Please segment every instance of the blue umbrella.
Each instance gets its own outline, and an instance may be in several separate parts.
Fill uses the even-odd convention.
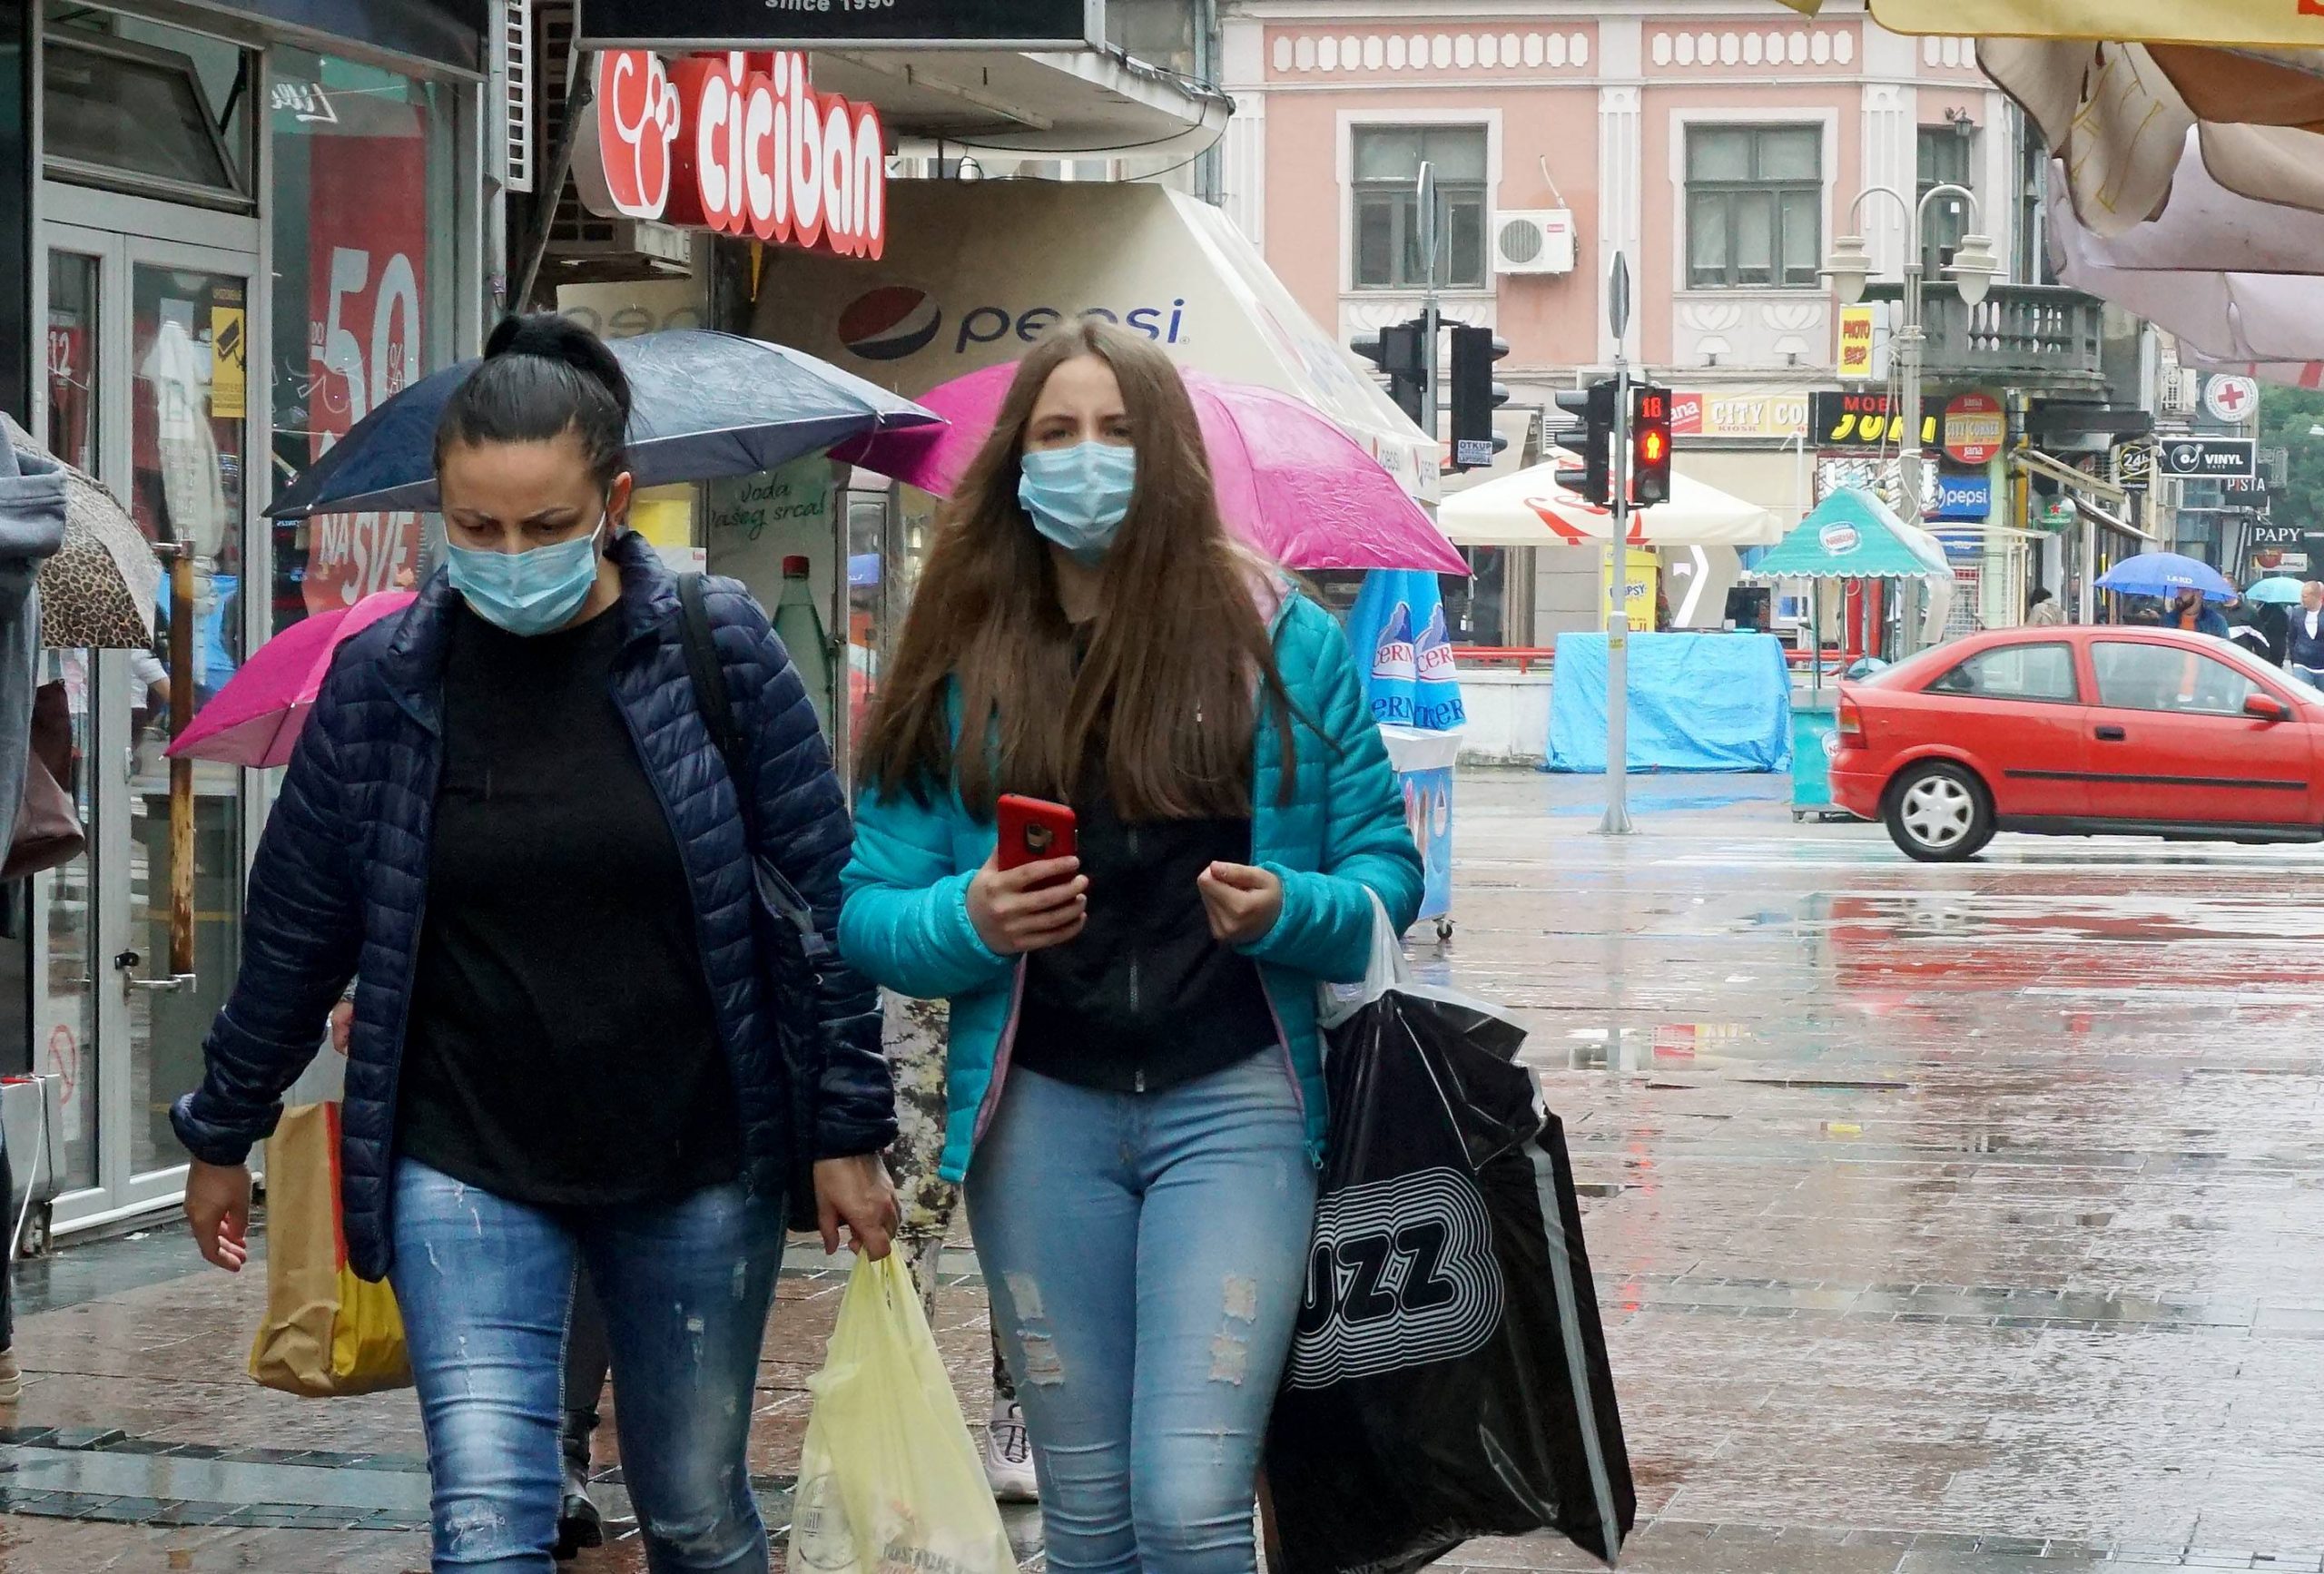
[[[2301,601],[2305,586],[2303,581],[2285,575],[2276,575],[2255,582],[2243,593],[2246,600],[2259,604],[2297,605]]]
[[[2120,594],[2166,598],[2186,589],[2199,589],[2206,600],[2225,601],[2235,598],[2239,593],[2216,569],[2198,559],[2172,553],[2149,552],[2134,556],[2114,566],[2096,582],[2099,588]]]
[[[879,430],[937,423],[941,418],[862,379],[789,347],[714,331],[680,329],[610,341],[631,383],[635,404],[629,435],[631,464],[641,487],[753,474]],[[265,513],[273,518],[302,518],[314,514],[435,509],[438,506],[432,451],[438,418],[454,390],[480,362],[472,359],[432,374],[379,405],[287,487]]]

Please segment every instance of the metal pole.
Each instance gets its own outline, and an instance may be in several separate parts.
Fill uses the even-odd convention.
[[[195,972],[193,914],[196,863],[192,759],[182,756],[170,760],[168,812],[171,862],[168,903],[169,976],[185,980]],[[170,553],[168,569],[171,589],[170,667],[170,735],[174,742],[191,723],[194,712],[195,681],[194,675],[195,577],[191,546],[180,543]]]
[[[1615,364],[1616,391],[1614,445],[1610,471],[1612,536],[1608,548],[1608,728],[1607,758],[1608,802],[1600,830],[1605,835],[1629,835],[1633,828],[1627,806],[1627,645],[1628,642],[1627,583],[1630,410],[1630,382],[1627,359],[1618,348]]]
[[[1417,239],[1421,251],[1425,286],[1422,357],[1422,428],[1433,441],[1439,438],[1438,357],[1441,320],[1437,274],[1441,237],[1437,221],[1433,162],[1423,161],[1420,166],[1416,187]]]

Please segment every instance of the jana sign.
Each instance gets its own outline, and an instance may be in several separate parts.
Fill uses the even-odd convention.
[[[1952,399],[1945,410],[1942,432],[1944,451],[1956,462],[1972,467],[1986,465],[2000,452],[2005,441],[2005,420],[2002,405],[1991,394],[1967,393]]]
[[[600,216],[657,220],[850,256],[879,258],[886,240],[885,133],[876,108],[813,91],[804,54],[786,52],[690,55],[670,64],[647,50],[615,50],[595,57],[595,100],[575,154],[576,182],[585,205]]]

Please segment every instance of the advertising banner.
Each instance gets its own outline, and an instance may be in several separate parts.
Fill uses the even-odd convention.
[[[1749,392],[1681,391],[1675,392],[1672,398],[1672,429],[1674,437],[1786,439],[1799,436],[1808,428],[1810,398],[1806,391]]]
[[[699,48],[918,47],[1065,51],[1103,44],[1102,5],[1092,0],[589,0],[581,12],[581,47],[595,48],[615,44]]]
[[[1886,393],[1854,393],[1825,390],[1810,394],[1810,440],[1820,449],[1834,451],[1902,448],[1905,440],[1905,421],[1896,401]],[[1925,449],[1936,447],[1947,400],[1942,396],[1924,396],[1919,446]]]
[[[426,139],[408,132],[400,135],[317,134],[308,138],[309,334],[310,393],[308,401],[310,460],[318,459],[367,414],[422,374],[423,298],[428,288]],[[302,595],[309,614],[344,608],[369,594],[406,586],[418,575],[422,526],[418,512],[320,515],[312,520]]]
[[[1842,307],[1838,319],[1837,375],[1844,380],[1866,380],[1875,376],[1876,309],[1868,304]]]

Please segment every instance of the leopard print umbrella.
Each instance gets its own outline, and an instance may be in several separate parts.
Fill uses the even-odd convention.
[[[52,648],[151,648],[154,633],[154,610],[162,566],[129,514],[107,488],[84,472],[67,465],[67,518],[62,545],[39,573],[43,645]],[[10,445],[22,452],[44,452],[25,430],[2,412],[0,421]]]

